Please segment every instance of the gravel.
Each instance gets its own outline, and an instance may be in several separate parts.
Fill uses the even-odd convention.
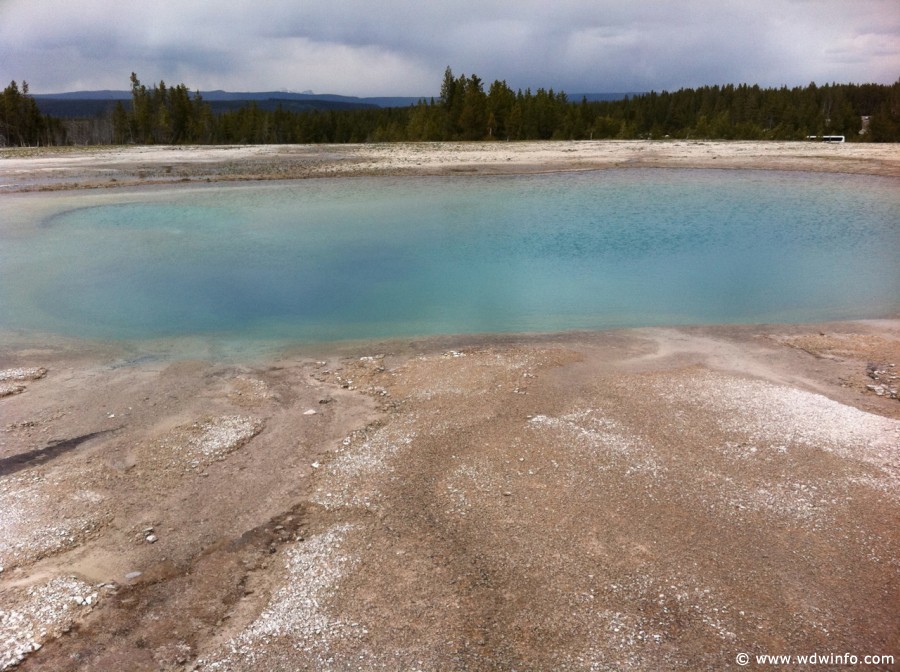
[[[188,471],[197,469],[215,462],[225,459],[228,455],[244,446],[264,428],[264,421],[252,417],[235,415],[228,415],[212,418],[208,418],[174,429],[162,441],[162,447],[173,455],[176,463],[186,467]]]
[[[13,567],[27,563],[67,548],[73,547],[100,524],[96,504],[83,497],[73,501],[79,512],[71,511],[65,515],[58,510],[61,505],[58,495],[60,484],[58,479],[48,479],[37,473],[24,473],[4,478],[0,483],[0,566]]]
[[[785,450],[798,445],[831,452],[843,458],[861,461],[876,467],[893,480],[895,487],[900,487],[900,421],[868,413],[840,403],[815,393],[753,379],[745,379],[713,372],[693,374],[687,381],[671,386],[668,392],[675,399],[702,406],[713,412],[723,430],[746,434],[751,442],[772,446],[776,449]]]
[[[280,669],[279,664],[295,669],[329,669],[328,645],[336,636],[349,637],[355,629],[363,636],[367,632],[361,625],[344,623],[330,616],[325,605],[341,577],[357,563],[357,559],[341,553],[341,546],[354,527],[344,523],[288,548],[285,566],[286,578],[260,615],[244,630],[225,644],[220,651],[206,659],[198,661],[197,669],[232,671],[266,669]]]
[[[15,368],[0,370],[0,382],[16,382],[31,381],[41,379],[47,374],[48,370],[43,367],[31,367],[23,368]]]
[[[558,417],[538,415],[528,420],[528,426],[537,430],[543,430],[555,433],[570,450],[579,450],[594,456],[602,455],[604,459],[597,462],[597,469],[607,468],[610,463],[621,462],[625,467],[624,475],[629,476],[639,473],[656,475],[665,470],[656,457],[656,451],[652,446],[626,430],[618,421],[605,415],[600,409],[579,409]]]
[[[98,594],[92,586],[74,577],[61,576],[27,588],[11,590],[3,597],[6,604],[0,611],[0,671],[15,667],[31,653],[41,648],[44,644],[68,631],[77,619],[89,612],[97,604]]]
[[[311,500],[329,510],[359,506],[371,509],[375,507],[378,494],[377,478],[391,471],[390,459],[402,449],[413,442],[415,434],[410,428],[414,423],[409,417],[393,426],[377,430],[370,434],[366,431],[359,431],[343,439],[337,450],[337,455],[325,469],[325,474]]]

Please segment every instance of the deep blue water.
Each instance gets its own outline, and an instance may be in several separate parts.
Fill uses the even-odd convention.
[[[136,339],[204,335],[234,338],[315,341],[458,333],[554,331],[569,329],[726,322],[796,322],[890,316],[900,313],[900,181],[890,178],[796,173],[654,169],[501,177],[353,178],[90,193],[6,196],[0,199],[0,329],[47,332],[101,339]]]

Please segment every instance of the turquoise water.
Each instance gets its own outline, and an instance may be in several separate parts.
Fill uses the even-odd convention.
[[[457,333],[554,331],[587,328],[733,322],[796,322],[890,316],[900,313],[900,189],[895,178],[746,171],[714,171],[654,169],[501,177],[353,178],[67,194],[24,194],[0,198],[0,328],[104,339],[146,339],[199,335],[306,342]]]

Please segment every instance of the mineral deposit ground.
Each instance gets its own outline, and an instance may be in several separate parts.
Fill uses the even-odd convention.
[[[63,670],[466,669],[728,669],[738,653],[830,651],[896,654],[900,637],[897,610],[900,593],[900,403],[896,398],[900,322],[878,321],[801,326],[709,327],[368,344],[367,349],[319,354],[288,353],[263,361],[238,363],[141,357],[127,351],[59,343],[6,351],[0,359],[5,397],[0,400],[0,668]]]
[[[900,319],[797,325],[734,325],[535,335],[450,337],[346,344],[228,357],[207,353],[6,334],[0,355],[0,670],[739,670],[738,654],[900,655]],[[100,161],[48,177],[3,161],[43,161],[2,154],[0,176],[18,189],[67,187],[107,164]],[[897,159],[884,155],[881,167],[871,172],[891,174]]]

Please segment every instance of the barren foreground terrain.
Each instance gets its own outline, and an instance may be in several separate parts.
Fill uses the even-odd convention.
[[[263,362],[223,363],[133,357],[128,351],[57,345],[5,351],[0,362],[7,396],[0,400],[0,669],[102,670],[427,669],[727,669],[741,652],[898,654],[900,579],[900,403],[890,395],[898,386],[900,322],[886,321],[795,327],[656,329],[541,337],[370,344],[369,349],[310,357],[291,353]]]
[[[757,654],[895,656],[865,669],[896,669],[900,656],[900,320],[809,325],[720,326],[521,336],[444,337],[226,357],[195,347],[190,357],[171,348],[79,342],[51,336],[0,335],[0,670],[734,670]],[[797,169],[899,175],[897,146],[669,142],[665,143],[557,143],[259,148],[147,148],[0,152],[0,192],[80,188],[172,181],[291,178],[329,175],[576,170],[619,165]]]

